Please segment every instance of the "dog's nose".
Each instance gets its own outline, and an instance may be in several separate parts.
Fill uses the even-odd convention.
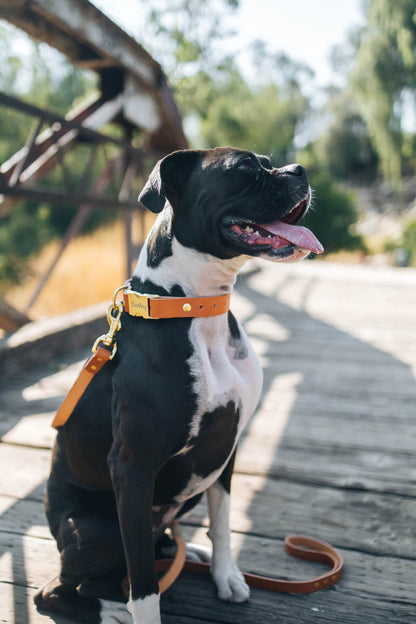
[[[299,177],[305,177],[306,173],[305,168],[298,164],[292,164],[286,166],[281,170],[285,172],[285,173]]]

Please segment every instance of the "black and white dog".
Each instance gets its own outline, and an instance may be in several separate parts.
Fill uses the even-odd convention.
[[[46,500],[46,514],[61,555],[61,574],[40,591],[35,600],[39,608],[67,615],[77,621],[89,623],[108,623],[160,624],[158,579],[154,568],[155,542],[172,521],[193,507],[206,490],[210,521],[209,535],[213,545],[211,571],[221,599],[238,602],[248,600],[249,589],[231,554],[229,532],[229,498],[235,451],[239,435],[258,402],[262,384],[262,371],[244,330],[230,313],[203,318],[146,320],[123,313],[116,357],[96,375],[66,424],[60,428],[54,450]],[[275,261],[295,261],[323,248],[308,229],[295,225],[310,207],[310,189],[305,171],[299,164],[273,169],[268,158],[235,148],[219,148],[211,150],[176,152],[164,158],[156,166],[139,198],[146,207],[159,215],[141,253],[129,287],[135,291],[158,295],[196,297],[220,295],[231,292],[239,269],[252,256]],[[130,598],[127,604],[87,596],[88,584],[103,587],[113,581],[119,584],[127,572],[131,581]]]

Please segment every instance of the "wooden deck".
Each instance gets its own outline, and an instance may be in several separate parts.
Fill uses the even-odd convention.
[[[233,547],[242,569],[283,577],[307,578],[322,571],[317,565],[290,560],[283,552],[283,540],[286,534],[300,533],[323,538],[339,548],[345,557],[345,576],[336,587],[305,596],[275,594],[253,589],[251,602],[239,606],[218,602],[211,581],[186,574],[162,597],[163,624],[263,624],[357,623],[400,624],[416,622],[416,380],[416,271],[337,266],[313,261],[290,266],[262,265],[262,270],[242,279],[234,299],[234,312],[243,320],[261,358],[265,373],[263,400],[240,447],[233,487],[232,510]],[[52,415],[88,350],[84,348],[52,360],[3,383],[0,394],[0,506],[0,621],[9,624],[68,624],[68,620],[37,614],[31,596],[58,570],[58,556],[43,516],[42,499],[49,466],[49,450],[54,434],[50,427]],[[206,544],[206,509],[203,504],[182,523],[187,538]]]

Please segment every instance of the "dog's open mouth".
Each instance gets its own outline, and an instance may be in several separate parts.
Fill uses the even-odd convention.
[[[293,246],[307,253],[312,252],[316,254],[322,253],[325,249],[313,233],[306,227],[295,225],[307,211],[309,200],[308,196],[294,206],[289,212],[280,219],[270,223],[260,224],[250,220],[231,217],[226,220],[226,232],[230,238],[255,255],[265,252],[272,253],[286,252],[286,248]]]

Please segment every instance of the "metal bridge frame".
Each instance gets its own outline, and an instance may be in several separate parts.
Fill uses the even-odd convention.
[[[165,76],[159,64],[132,38],[87,0],[0,0],[0,18],[4,18],[40,41],[44,41],[62,52],[78,67],[93,70],[99,75],[100,93],[63,117],[23,102],[7,94],[0,93],[0,106],[7,107],[31,117],[33,124],[25,145],[0,166],[0,216],[11,210],[17,201],[27,199],[55,204],[74,203],[79,207],[62,241],[59,251],[36,287],[25,312],[29,312],[71,239],[78,233],[91,211],[98,208],[121,209],[124,214],[126,238],[126,275],[130,274],[132,262],[138,250],[132,239],[132,214],[139,206],[132,193],[136,180],[144,176],[144,159],[153,161],[169,152],[187,147],[187,141],[182,128],[181,120]],[[76,186],[64,156],[81,144],[90,148],[87,166],[80,182]],[[0,301],[0,326],[8,330],[15,329],[28,319]],[[95,180],[91,180],[91,169],[98,150],[107,150],[112,152],[103,169]],[[41,183],[45,176],[57,166],[61,169],[64,182],[63,188],[52,188]],[[123,140],[117,139],[97,131],[111,121],[122,128]],[[113,185],[121,173],[117,192],[112,196],[108,194],[108,187]],[[139,135],[141,142],[139,146],[133,146],[133,134]]]

